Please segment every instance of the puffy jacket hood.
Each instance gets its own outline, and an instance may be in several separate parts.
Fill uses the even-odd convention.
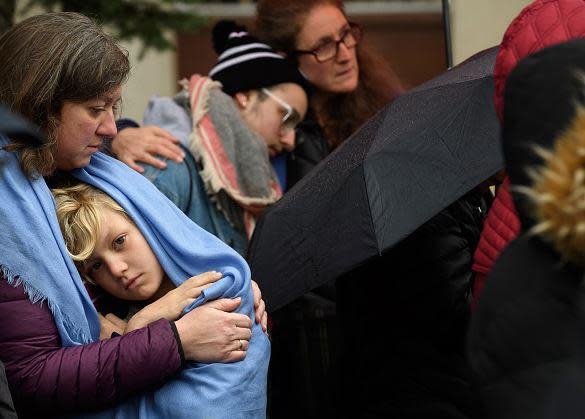
[[[502,40],[494,68],[494,79],[495,87],[494,100],[497,113],[501,120],[503,116],[504,94],[506,79],[519,61],[532,53],[547,47],[573,39],[585,36],[585,0],[536,0],[523,9],[521,13],[514,19],[506,31]]]
[[[523,60],[510,75],[506,86],[503,135],[504,153],[514,192],[514,197],[523,227],[540,236],[569,260],[585,265],[585,40],[581,39],[545,49]]]

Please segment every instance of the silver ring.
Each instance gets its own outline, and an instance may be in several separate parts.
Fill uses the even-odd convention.
[[[239,349],[237,350],[242,350],[244,345],[243,344],[242,340],[240,338],[239,340]]]

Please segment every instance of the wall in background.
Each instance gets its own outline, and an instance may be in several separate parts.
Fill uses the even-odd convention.
[[[365,40],[372,50],[380,54],[392,67],[405,87],[413,87],[439,74],[446,69],[443,22],[440,1],[414,1],[409,3],[367,2],[346,3],[346,8],[349,18],[361,24],[364,28]],[[180,77],[187,77],[194,73],[207,74],[212,66],[216,63],[217,57],[211,46],[211,27],[220,17],[233,19],[251,28],[254,4],[240,4],[231,6],[219,5],[198,9],[205,15],[209,16],[209,25],[194,34],[178,34],[178,73]]]
[[[512,20],[531,0],[450,0],[451,8],[451,29],[453,53],[453,63],[457,64],[479,51],[499,44],[506,29]]]
[[[178,90],[177,79],[177,53],[173,51],[160,52],[156,51],[148,51],[142,59],[138,59],[141,49],[139,42],[135,41],[130,43],[123,43],[122,46],[128,50],[131,64],[131,75],[123,90],[122,116],[130,118],[142,124],[142,116],[150,97],[154,95],[163,96],[168,96],[173,94]]]
[[[443,28],[440,2],[423,0],[404,3],[365,2],[347,3],[347,9],[350,16],[364,25],[368,42],[389,61],[406,87],[415,86],[443,71],[445,67]],[[177,36],[177,52],[163,52],[149,51],[143,59],[139,59],[140,46],[138,42],[122,44],[129,52],[132,68],[132,74],[124,90],[122,116],[133,118],[140,122],[149,97],[153,95],[173,95],[178,89],[177,80],[196,72],[206,74],[217,59],[211,48],[210,27],[216,16],[233,17],[244,23],[250,23],[254,4],[217,5],[197,5],[198,12],[209,17],[210,25],[196,34],[181,34]],[[499,43],[503,34],[509,23],[530,0],[451,0],[452,35],[454,64],[460,62],[479,51]],[[26,0],[18,0],[17,5],[21,10]],[[37,14],[41,10],[35,9],[28,14]],[[18,14],[18,21],[24,17]]]
[[[367,42],[390,63],[405,86],[410,87],[417,85],[443,71],[446,65],[441,7],[439,0],[415,0],[406,3],[392,2],[351,2],[346,5],[349,16],[364,25]],[[170,52],[149,51],[141,60],[139,57],[141,48],[139,41],[121,44],[128,51],[132,67],[130,78],[123,90],[123,100],[121,116],[128,117],[140,122],[149,98],[153,95],[165,96],[172,95],[179,90],[177,80],[197,72],[207,74],[212,65],[216,62],[216,56],[211,47],[210,28],[219,16],[233,18],[245,24],[250,24],[254,11],[254,3],[232,4],[218,4],[192,5],[194,11],[209,18],[209,25],[196,33],[177,35],[177,50]],[[21,11],[27,0],[17,0],[18,7]],[[27,15],[42,13],[40,9],[33,9]],[[17,11],[18,20],[26,18]]]

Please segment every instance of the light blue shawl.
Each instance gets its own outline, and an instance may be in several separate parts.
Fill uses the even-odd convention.
[[[88,343],[99,339],[100,326],[98,316],[78,273],[66,250],[55,213],[55,205],[52,195],[43,178],[31,180],[24,175],[15,154],[0,150],[0,241],[2,248],[0,255],[0,264],[3,275],[12,285],[22,284],[32,303],[48,304],[60,334],[62,345],[66,347]],[[6,137],[0,136],[0,148],[9,143]]]
[[[55,208],[51,193],[42,178],[32,181],[24,176],[13,153],[0,151],[0,239],[4,245],[0,260],[4,273],[12,283],[22,283],[32,302],[48,302],[54,317],[64,346],[84,344],[99,339],[99,319],[77,272],[66,251],[55,214]],[[179,284],[193,275],[210,270],[220,271],[225,276],[201,295],[186,311],[190,310],[210,300],[225,297],[242,297],[242,303],[237,311],[254,318],[249,266],[238,254],[222,242],[193,223],[146,179],[123,164],[98,152],[93,156],[89,167],[71,172],[76,178],[104,190],[127,211],[147,240],[165,271],[175,284]],[[266,400],[266,382],[270,345],[260,326],[254,323],[249,350],[244,361],[227,364],[190,364],[172,379],[155,391],[129,400],[112,409],[85,417],[146,418],[265,418]],[[0,144],[6,144],[7,139],[0,137]]]

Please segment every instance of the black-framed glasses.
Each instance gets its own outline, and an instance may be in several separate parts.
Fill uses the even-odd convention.
[[[296,127],[301,121],[299,113],[290,105],[282,99],[267,89],[262,87],[261,91],[267,96],[273,100],[278,104],[284,108],[285,113],[281,120],[281,127],[284,132],[288,132],[293,131]]]
[[[296,50],[292,51],[295,55],[310,54],[314,56],[318,62],[322,63],[330,60],[337,56],[339,51],[339,47],[342,42],[349,49],[354,48],[360,41],[362,37],[362,30],[358,23],[353,22],[349,22],[349,26],[341,35],[339,41],[332,40],[325,43],[312,50]]]

